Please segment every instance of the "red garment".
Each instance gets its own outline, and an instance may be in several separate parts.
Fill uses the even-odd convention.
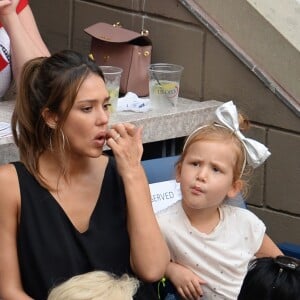
[[[4,69],[8,64],[8,63],[2,56],[1,54],[0,57],[0,71]]]
[[[18,14],[28,5],[28,0],[20,0],[17,6],[16,11]],[[0,23],[0,29],[2,26],[1,21]]]
[[[10,84],[11,80],[10,56],[10,45],[9,38],[1,23],[0,24],[0,98],[2,97],[8,88]],[[30,0],[19,0],[19,2],[16,8],[16,12],[19,14],[28,4]]]

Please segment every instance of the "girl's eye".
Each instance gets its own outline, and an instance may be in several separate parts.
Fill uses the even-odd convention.
[[[196,167],[200,166],[200,163],[198,162],[192,162],[192,165]]]
[[[214,172],[221,172],[220,168],[219,168],[215,166],[212,167],[212,168]]]

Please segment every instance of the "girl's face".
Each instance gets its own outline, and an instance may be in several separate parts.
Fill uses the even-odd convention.
[[[62,129],[64,134],[68,141],[71,153],[76,155],[92,157],[99,157],[102,153],[102,149],[105,143],[106,139],[109,114],[108,107],[109,109],[109,96],[103,80],[98,76],[94,74],[90,74],[83,82],[78,92],[77,96],[66,120]]]
[[[196,141],[188,149],[182,164],[177,173],[176,180],[180,182],[183,199],[183,206],[187,209],[197,209],[216,208],[223,202],[226,197],[234,197],[237,193],[239,191],[237,185],[233,181],[233,171],[236,160],[237,151],[234,144],[224,141]]]

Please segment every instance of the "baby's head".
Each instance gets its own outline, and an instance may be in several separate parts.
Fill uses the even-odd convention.
[[[48,300],[108,300],[106,299],[115,300],[132,300],[138,288],[139,284],[138,280],[125,274],[120,277],[117,277],[110,273],[102,271],[95,271],[75,276],[63,283],[53,289],[48,296]]]
[[[249,269],[242,285],[238,300],[251,300],[255,299],[268,300],[300,300],[300,262],[298,259],[286,256],[278,256],[275,258],[267,257],[254,259],[249,265]]]

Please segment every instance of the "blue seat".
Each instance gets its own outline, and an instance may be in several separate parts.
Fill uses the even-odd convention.
[[[287,242],[281,242],[283,243],[279,243],[278,246],[285,255],[286,255],[300,259],[300,245],[295,244]]]
[[[177,161],[179,158],[179,156],[168,156],[170,157],[165,157],[146,160],[142,161],[143,166],[145,170],[149,183],[154,183],[175,179],[175,165]]]

